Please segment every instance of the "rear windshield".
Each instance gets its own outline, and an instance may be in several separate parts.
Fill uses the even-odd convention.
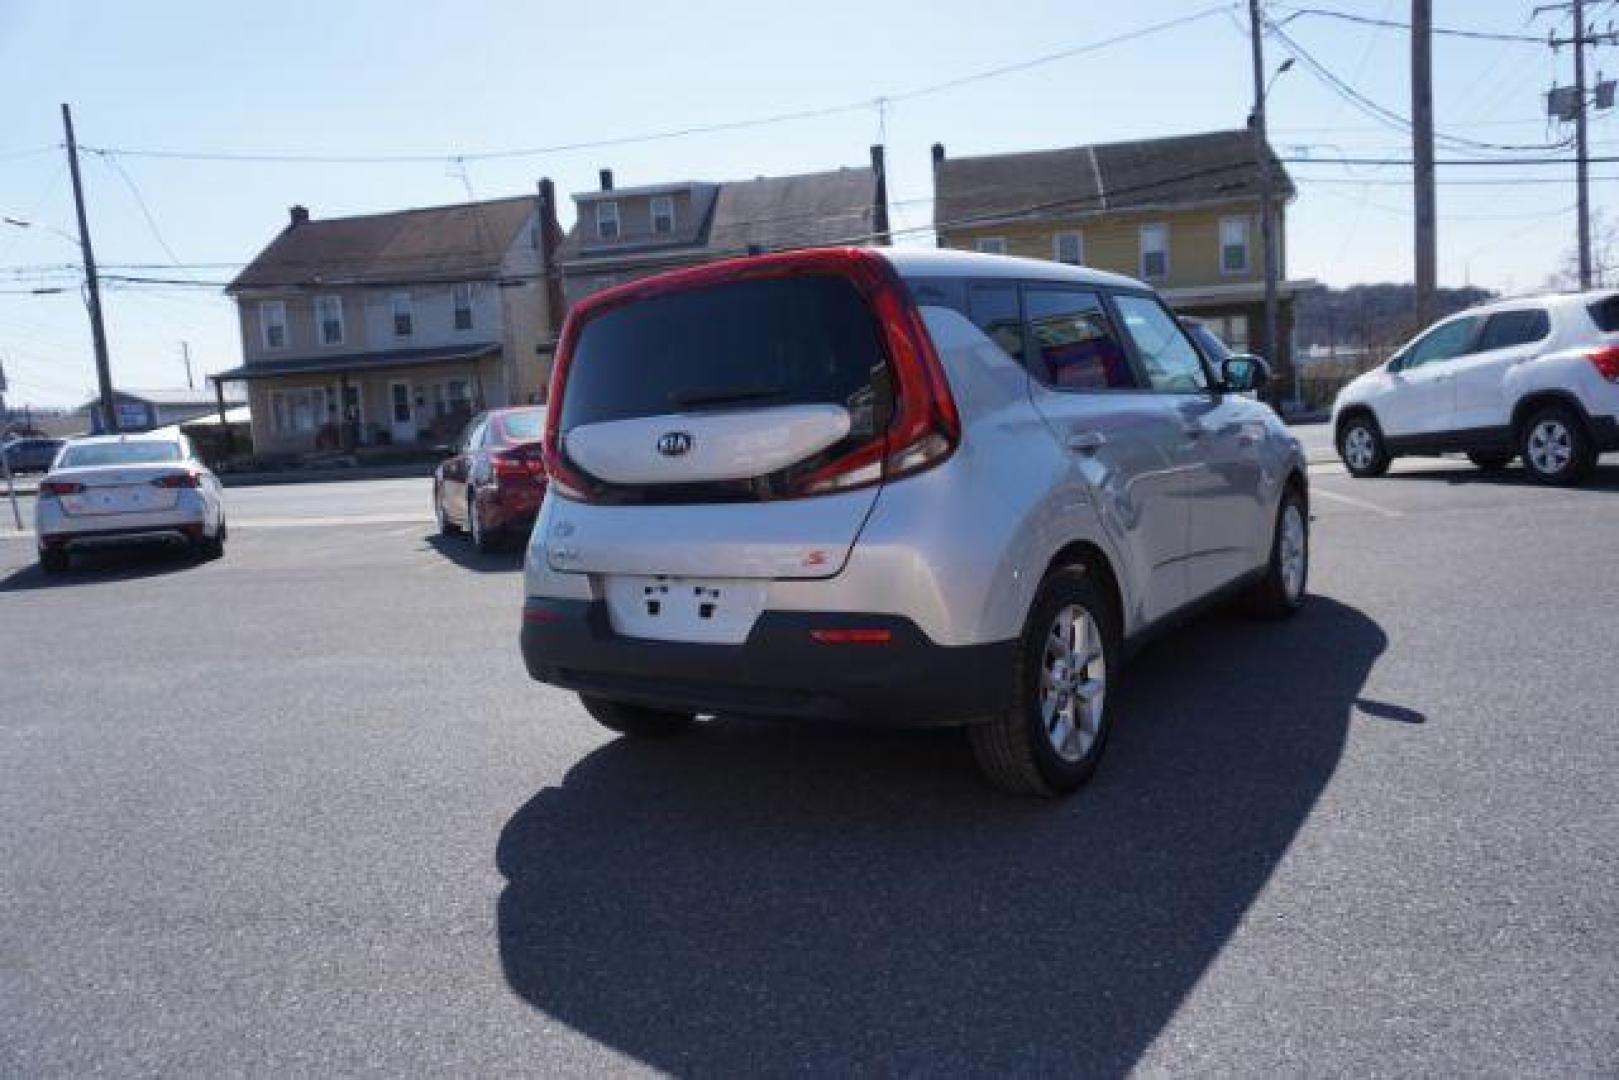
[[[1606,333],[1619,332],[1619,293],[1587,306],[1588,312],[1599,330]]]
[[[505,442],[524,442],[537,441],[542,438],[544,414],[544,409],[536,408],[511,412],[498,415],[496,419],[497,432]]]
[[[873,319],[854,285],[840,278],[807,276],[740,282],[656,296],[604,313],[586,323],[575,346],[560,418],[563,433],[581,425],[681,412],[832,403],[850,410],[852,439],[868,438],[886,426],[892,399],[888,371]]]
[[[70,468],[109,465],[124,465],[173,462],[181,460],[180,448],[176,443],[151,440],[69,446],[63,453],[57,466]]]

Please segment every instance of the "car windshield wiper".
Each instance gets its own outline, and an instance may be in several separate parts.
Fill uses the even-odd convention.
[[[781,387],[761,387],[714,388],[688,392],[672,391],[669,395],[670,401],[677,406],[688,407],[692,406],[725,404],[780,396],[785,392]]]

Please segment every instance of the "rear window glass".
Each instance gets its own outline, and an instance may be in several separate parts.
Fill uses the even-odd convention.
[[[542,438],[544,414],[544,409],[535,408],[502,414],[497,418],[497,427],[502,438],[508,442],[521,442],[536,441]]]
[[[1614,295],[1588,306],[1588,311],[1593,321],[1601,332],[1619,332],[1619,295]]]
[[[107,465],[123,465],[172,462],[181,460],[180,447],[175,443],[150,440],[70,446],[63,452],[58,467],[83,467]]]
[[[1501,313],[1490,316],[1485,323],[1474,351],[1480,352],[1536,342],[1547,336],[1550,331],[1549,317],[1545,311],[1536,309]]]
[[[838,404],[851,412],[851,438],[868,438],[886,426],[891,406],[889,372],[872,317],[854,286],[841,278],[808,276],[740,282],[655,296],[604,313],[586,323],[575,346],[560,418],[563,433],[581,425],[682,412],[760,408],[805,404]]]

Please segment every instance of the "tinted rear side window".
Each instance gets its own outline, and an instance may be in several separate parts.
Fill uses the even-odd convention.
[[[1024,333],[1017,286],[1013,283],[976,284],[969,288],[969,314],[972,321],[1009,356],[1021,363],[1025,355]]]
[[[1035,358],[1034,373],[1045,384],[1062,389],[1087,390],[1135,388],[1136,382],[1127,354],[1096,293],[1081,290],[1034,288],[1024,290],[1025,302]]]
[[[807,276],[740,282],[655,296],[604,313],[586,323],[575,346],[560,418],[562,433],[581,425],[681,412],[831,403],[851,412],[851,438],[868,438],[887,426],[892,398],[888,368],[873,319],[854,285],[840,278]]]
[[[1495,314],[1487,319],[1474,351],[1480,352],[1532,343],[1542,339],[1550,333],[1549,319],[1545,311],[1536,309]]]
[[[1599,330],[1606,333],[1619,332],[1619,295],[1615,295],[1589,305],[1587,310]]]

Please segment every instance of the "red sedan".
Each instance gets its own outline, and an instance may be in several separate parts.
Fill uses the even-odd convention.
[[[546,488],[542,449],[545,410],[537,406],[491,410],[472,418],[448,456],[435,470],[433,492],[434,515],[442,534],[466,532],[479,551],[490,551],[503,540],[525,541],[535,519]]]

